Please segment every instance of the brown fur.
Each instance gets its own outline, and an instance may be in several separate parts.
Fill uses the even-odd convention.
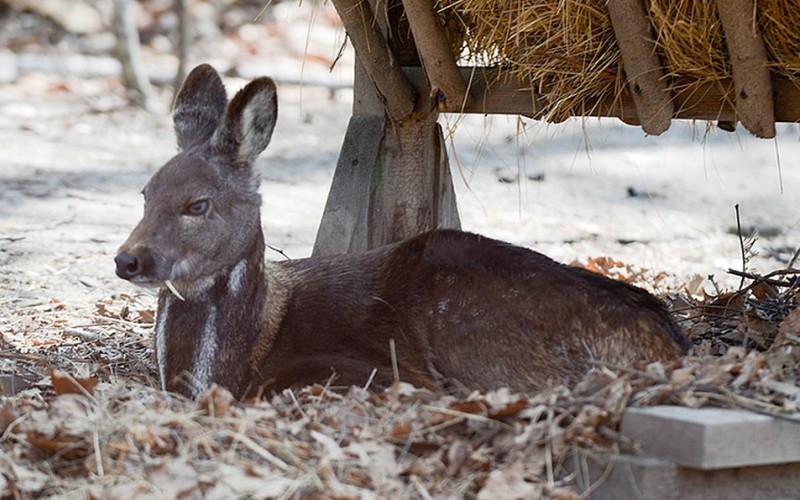
[[[145,216],[116,256],[119,276],[144,284],[158,284],[170,279],[187,300],[182,302],[163,287],[160,296],[156,346],[163,387],[198,396],[212,381],[228,388],[238,397],[325,381],[334,373],[337,385],[365,384],[374,372],[373,387],[385,387],[394,380],[390,343],[394,343],[399,379],[437,391],[485,390],[505,386],[522,392],[554,384],[575,382],[597,360],[624,366],[641,361],[672,360],[685,353],[688,343],[659,300],[641,289],[556,262],[536,252],[473,234],[456,231],[435,231],[365,253],[265,264],[257,192],[250,163],[269,141],[277,112],[274,83],[260,78],[242,89],[225,111],[215,107],[219,116],[193,121],[189,113],[175,113],[179,141],[188,146],[159,171],[145,189]],[[203,65],[188,77],[177,101],[185,106],[220,101],[218,75]],[[208,210],[199,216],[189,208],[199,199],[211,200]],[[208,129],[209,119],[219,124],[212,134]]]

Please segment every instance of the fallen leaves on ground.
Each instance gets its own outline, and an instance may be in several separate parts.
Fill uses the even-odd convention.
[[[150,377],[139,383],[128,368],[135,357],[147,358],[151,321],[143,312],[152,309],[120,297],[95,305],[95,324],[81,323],[79,341],[44,343],[23,353],[14,349],[23,338],[12,333],[0,346],[12,364],[39,375],[28,387],[0,401],[0,496],[58,496],[68,493],[89,498],[296,497],[335,498],[432,497],[505,498],[579,498],[579,479],[572,467],[576,453],[636,453],[636,446],[618,435],[619,424],[626,407],[665,404],[746,408],[768,414],[795,414],[800,403],[797,369],[800,364],[800,320],[793,287],[760,287],[754,285],[736,292],[701,297],[677,296],[672,303],[695,345],[694,353],[672,366],[655,363],[623,371],[599,364],[573,388],[559,387],[536,394],[517,395],[505,389],[464,397],[442,396],[399,382],[378,395],[357,387],[332,389],[318,384],[297,392],[285,391],[269,400],[235,401],[228,391],[214,386],[195,402],[156,390]],[[14,327],[58,340],[78,313],[55,302],[22,313],[26,321],[15,321]],[[93,352],[90,364],[83,355]],[[759,329],[772,334],[757,336]]]

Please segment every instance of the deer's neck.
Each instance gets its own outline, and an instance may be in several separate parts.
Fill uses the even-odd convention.
[[[248,252],[238,261],[218,274],[187,296],[184,302],[165,289],[160,292],[158,313],[156,323],[156,354],[162,387],[198,397],[214,382],[237,392],[246,368],[247,355],[257,344],[265,329],[270,330],[266,307],[271,289],[265,274],[263,234],[259,231]]]

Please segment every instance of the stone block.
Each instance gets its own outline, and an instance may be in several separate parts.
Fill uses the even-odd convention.
[[[722,469],[757,465],[800,462],[800,423],[741,410],[710,408],[697,409],[672,406],[656,406],[656,407],[628,409],[623,417],[621,431],[624,436],[637,442],[646,456],[666,459],[681,466],[706,470]]]
[[[573,465],[580,490],[593,500],[641,499],[646,500],[726,500],[737,499],[760,500],[782,500],[797,499],[800,494],[800,463],[711,470],[692,469],[678,466],[666,460],[626,455],[593,455],[576,451]]]

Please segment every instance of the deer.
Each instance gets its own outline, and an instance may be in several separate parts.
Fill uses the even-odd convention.
[[[517,392],[534,392],[554,385],[575,383],[599,362],[624,367],[652,361],[674,362],[687,352],[689,343],[661,300],[642,289],[578,267],[563,265],[536,251],[468,232],[440,229],[361,253],[267,261],[260,212],[259,178],[252,163],[270,142],[277,119],[277,92],[275,82],[266,76],[249,81],[229,102],[220,75],[205,63],[190,72],[175,98],[172,117],[179,151],[154,174],[144,188],[144,214],[114,258],[117,276],[136,285],[159,288],[153,350],[162,389],[198,398],[213,384],[224,387],[241,399],[332,381],[338,386],[364,385],[374,390],[390,387],[397,379],[441,394],[506,387]]]

